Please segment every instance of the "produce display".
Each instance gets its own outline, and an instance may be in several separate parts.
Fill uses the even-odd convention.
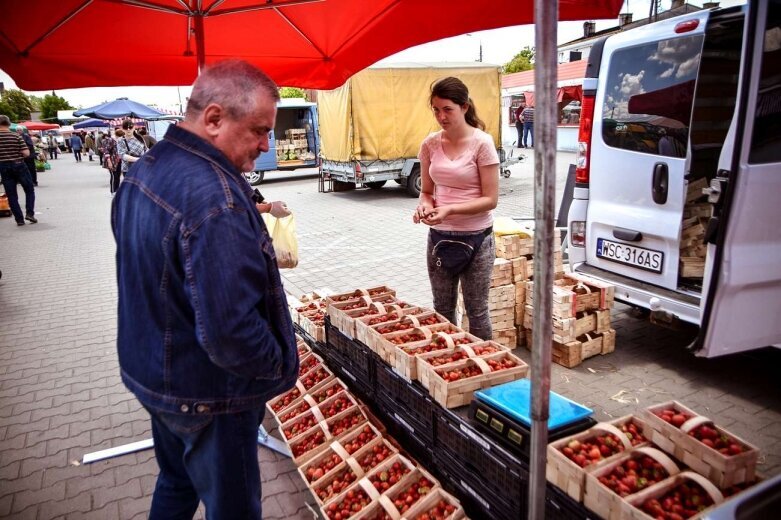
[[[401,481],[402,477],[411,472],[410,468],[406,465],[399,461],[395,461],[389,467],[385,467],[369,475],[369,480],[378,492],[383,493],[396,484]]]
[[[615,468],[609,474],[598,477],[599,482],[610,489],[617,494],[622,497],[635,493],[647,487],[668,477],[669,475],[662,465],[651,457],[643,454],[640,458],[631,458]]]
[[[333,469],[344,460],[336,453],[333,453],[316,464],[309,465],[304,473],[307,482],[315,483],[327,473]]]
[[[344,390],[344,387],[342,383],[336,380],[334,383],[316,393],[312,394],[312,397],[317,404],[322,403],[327,399],[331,397]]]
[[[291,410],[279,416],[280,423],[284,423],[294,418],[310,409],[310,405],[307,401],[303,401],[298,405]]]
[[[666,408],[662,410],[652,412],[666,422],[678,428],[680,428],[686,421],[692,417],[692,416],[675,409],[676,408]]]
[[[357,479],[356,475],[351,468],[347,467],[337,473],[326,482],[321,485],[317,485],[314,489],[317,497],[323,502],[325,502],[342,492]]]
[[[300,381],[306,390],[309,390],[317,384],[332,376],[333,375],[324,368],[325,367],[320,366],[314,370],[306,373]]]
[[[368,452],[358,459],[358,463],[365,472],[367,472],[381,463],[393,454],[390,449],[385,443],[380,443],[375,446]],[[348,450],[348,453],[353,453],[358,450],[356,448],[352,451]]]
[[[432,483],[426,476],[422,476],[411,484],[406,487],[392,499],[394,505],[402,515],[423,496],[430,492],[432,488]]]
[[[337,501],[332,502],[326,507],[325,512],[328,518],[332,520],[341,520],[349,518],[353,515],[361,510],[371,503],[371,499],[363,489],[356,488],[348,490],[342,499]]]
[[[744,447],[734,439],[725,434],[721,434],[711,425],[705,424],[699,426],[688,432],[688,434],[701,442],[708,447],[716,450],[722,454],[728,456],[733,456],[744,452]]]
[[[625,448],[622,442],[614,435],[610,433],[605,433],[594,437],[584,441],[572,440],[565,446],[560,449],[563,454],[582,468],[593,464],[617,453],[623,452]]]
[[[343,445],[348,454],[352,454],[356,452],[370,441],[376,437],[374,430],[367,424],[363,428],[360,433],[345,443]]]
[[[456,511],[456,507],[452,504],[449,503],[444,500],[439,500],[435,506],[423,513],[421,513],[414,517],[414,520],[446,520]]]

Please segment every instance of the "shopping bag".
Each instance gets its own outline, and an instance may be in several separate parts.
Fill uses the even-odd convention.
[[[268,214],[263,214],[263,218],[271,236],[277,262],[279,268],[293,268],[297,266],[298,262],[298,247],[296,233],[295,217],[292,214],[281,219],[278,219]]]
[[[44,170],[49,171],[47,170],[51,170],[51,166],[50,163],[46,162],[44,164]]]

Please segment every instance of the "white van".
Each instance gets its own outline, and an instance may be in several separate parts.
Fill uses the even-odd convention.
[[[616,299],[651,311],[652,318],[663,321],[681,320],[700,326],[700,335],[691,347],[701,356],[712,357],[781,343],[781,66],[781,0],[754,0],[743,6],[701,11],[623,32],[599,41],[591,50],[584,83],[575,190],[568,217],[569,260],[574,270],[616,284]]]

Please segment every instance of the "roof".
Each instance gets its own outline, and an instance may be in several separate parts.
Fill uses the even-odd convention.
[[[568,62],[559,64],[557,72],[559,82],[584,78],[587,64],[587,60],[578,60],[580,61]],[[534,85],[534,69],[525,71],[503,75],[502,78],[502,88],[505,89],[521,86]]]

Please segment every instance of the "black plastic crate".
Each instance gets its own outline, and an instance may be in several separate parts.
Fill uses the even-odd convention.
[[[434,409],[438,406],[430,397],[426,389],[415,381],[409,382],[404,379],[385,363],[379,362],[375,365],[376,383],[376,391],[378,395],[382,394],[395,403],[397,409],[402,415],[410,418],[420,424],[423,428],[433,431],[434,427]]]
[[[387,429],[389,434],[395,439],[398,444],[423,466],[427,470],[432,470],[435,464],[434,450],[432,448],[432,442],[420,435],[421,431],[415,429],[412,424],[399,418],[398,414],[387,410],[382,403],[377,403],[377,414]]]
[[[350,338],[336,328],[331,325],[330,321],[326,316],[325,325],[326,339],[329,347],[335,351],[343,358],[349,362],[357,376],[369,381],[373,379],[374,373],[374,361],[373,354],[366,346],[355,340]]]
[[[407,412],[404,406],[380,390],[375,390],[375,401],[388,417],[426,443],[429,449],[433,449],[435,437],[434,424],[426,425],[417,420],[417,418]]]
[[[485,489],[476,482],[480,475],[469,474],[469,470],[460,466],[456,461],[443,452],[435,453],[434,475],[438,478],[445,489],[455,495],[463,505],[469,518],[475,519],[506,520],[517,520],[521,518],[526,518],[527,511],[518,505],[514,506],[504,500],[504,492],[499,493]]]
[[[528,467],[521,460],[516,458],[477,431],[459,416],[445,409],[438,409],[437,416],[435,452],[437,457],[443,454],[455,461],[464,471],[466,479],[474,478],[488,491],[502,494],[515,509],[525,508],[528,482]]]
[[[362,399],[371,403],[375,398],[374,386],[371,381],[360,375],[347,360],[332,354],[328,361],[328,365],[335,373],[339,377],[347,384],[350,389],[354,392]]]
[[[600,517],[590,511],[581,504],[570,497],[565,492],[548,483],[547,487],[545,511],[545,518],[549,520],[598,520]]]

